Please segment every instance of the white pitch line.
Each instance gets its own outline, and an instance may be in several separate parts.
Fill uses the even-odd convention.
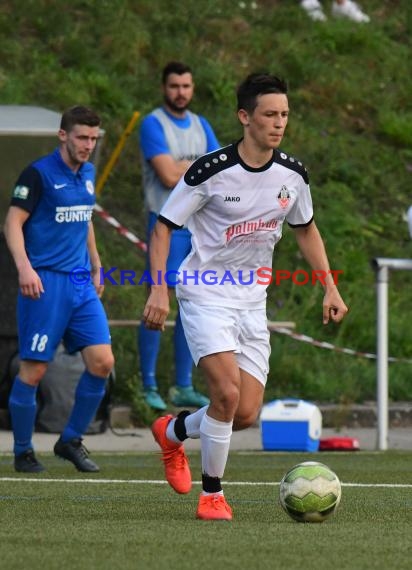
[[[126,480],[122,479],[74,479],[52,478],[41,478],[37,479],[25,477],[0,477],[0,482],[51,483],[81,483],[104,484],[145,484],[162,485],[168,482],[164,480],[140,480],[130,479]],[[412,484],[371,483],[341,483],[342,487],[361,487],[384,488],[412,488]],[[222,485],[229,486],[279,486],[280,482],[261,482],[239,481],[222,481]],[[202,481],[193,481],[193,484],[201,485]]]

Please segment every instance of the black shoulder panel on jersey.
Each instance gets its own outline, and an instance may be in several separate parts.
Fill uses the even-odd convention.
[[[32,213],[40,199],[43,191],[43,183],[41,175],[37,168],[31,164],[22,171],[16,183],[10,205],[18,207],[30,213]]]
[[[235,147],[236,146],[232,144],[201,156],[196,160],[192,164],[184,175],[184,179],[187,185],[192,186],[196,186],[206,181],[216,174],[236,164],[239,160]]]
[[[169,220],[163,216],[159,214],[157,220],[162,223],[168,227],[172,229],[180,229],[184,226],[180,226]]]
[[[309,178],[308,173],[305,167],[302,162],[278,149],[275,150],[274,157],[274,162],[280,164],[289,169],[293,170],[302,176],[307,185],[309,183]]]

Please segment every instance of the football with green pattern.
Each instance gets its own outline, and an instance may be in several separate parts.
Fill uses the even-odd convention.
[[[336,474],[327,466],[318,462],[308,461],[296,465],[285,474],[280,483],[279,500],[285,512],[298,522],[323,522],[334,514],[339,504],[341,497],[341,483]]]

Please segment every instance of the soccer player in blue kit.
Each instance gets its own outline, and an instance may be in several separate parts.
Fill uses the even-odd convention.
[[[74,106],[63,113],[58,134],[60,146],[50,154],[35,161],[22,171],[16,183],[4,227],[4,233],[18,272],[19,288],[17,308],[20,366],[10,394],[9,407],[14,438],[15,471],[35,474],[45,469],[35,456],[32,441],[36,412],[36,394],[38,386],[62,338],[69,352],[81,351],[85,366],[76,389],[74,405],[66,426],[54,447],[55,455],[72,462],[79,471],[96,473],[100,469],[89,457],[81,440],[95,414],[105,393],[106,380],[114,365],[108,321],[100,297],[104,289],[100,282],[100,260],[91,219],[95,200],[94,186],[95,170],[89,159],[96,145],[99,134],[100,117],[92,110],[82,106]]]
[[[161,209],[172,189],[193,161],[201,155],[219,148],[219,144],[211,126],[203,116],[193,113],[188,108],[194,95],[194,86],[191,68],[183,62],[170,61],[162,70],[163,105],[155,109],[143,119],[140,129],[140,144],[141,148],[145,205],[148,215],[148,234],[149,238]],[[183,329],[179,311],[177,311],[173,342],[174,347],[175,385],[171,393],[171,400],[174,405],[179,406],[203,407],[209,403],[208,398],[193,388],[192,381],[193,360],[189,350]],[[145,399],[149,406],[158,411],[163,411],[168,407],[158,391],[156,375],[156,367],[160,346],[161,336],[160,331],[150,330],[142,323],[138,328],[138,351]],[[172,232],[167,268],[172,274],[178,270],[182,262],[191,250],[191,234],[185,226]],[[175,285],[169,282],[169,295],[174,294]]]

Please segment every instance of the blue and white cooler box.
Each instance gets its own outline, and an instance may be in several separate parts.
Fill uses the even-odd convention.
[[[260,415],[260,423],[263,449],[269,451],[303,451],[314,452],[318,450],[322,427],[322,417],[319,409],[315,404],[298,399],[283,399],[281,400],[275,400],[263,406]]]

